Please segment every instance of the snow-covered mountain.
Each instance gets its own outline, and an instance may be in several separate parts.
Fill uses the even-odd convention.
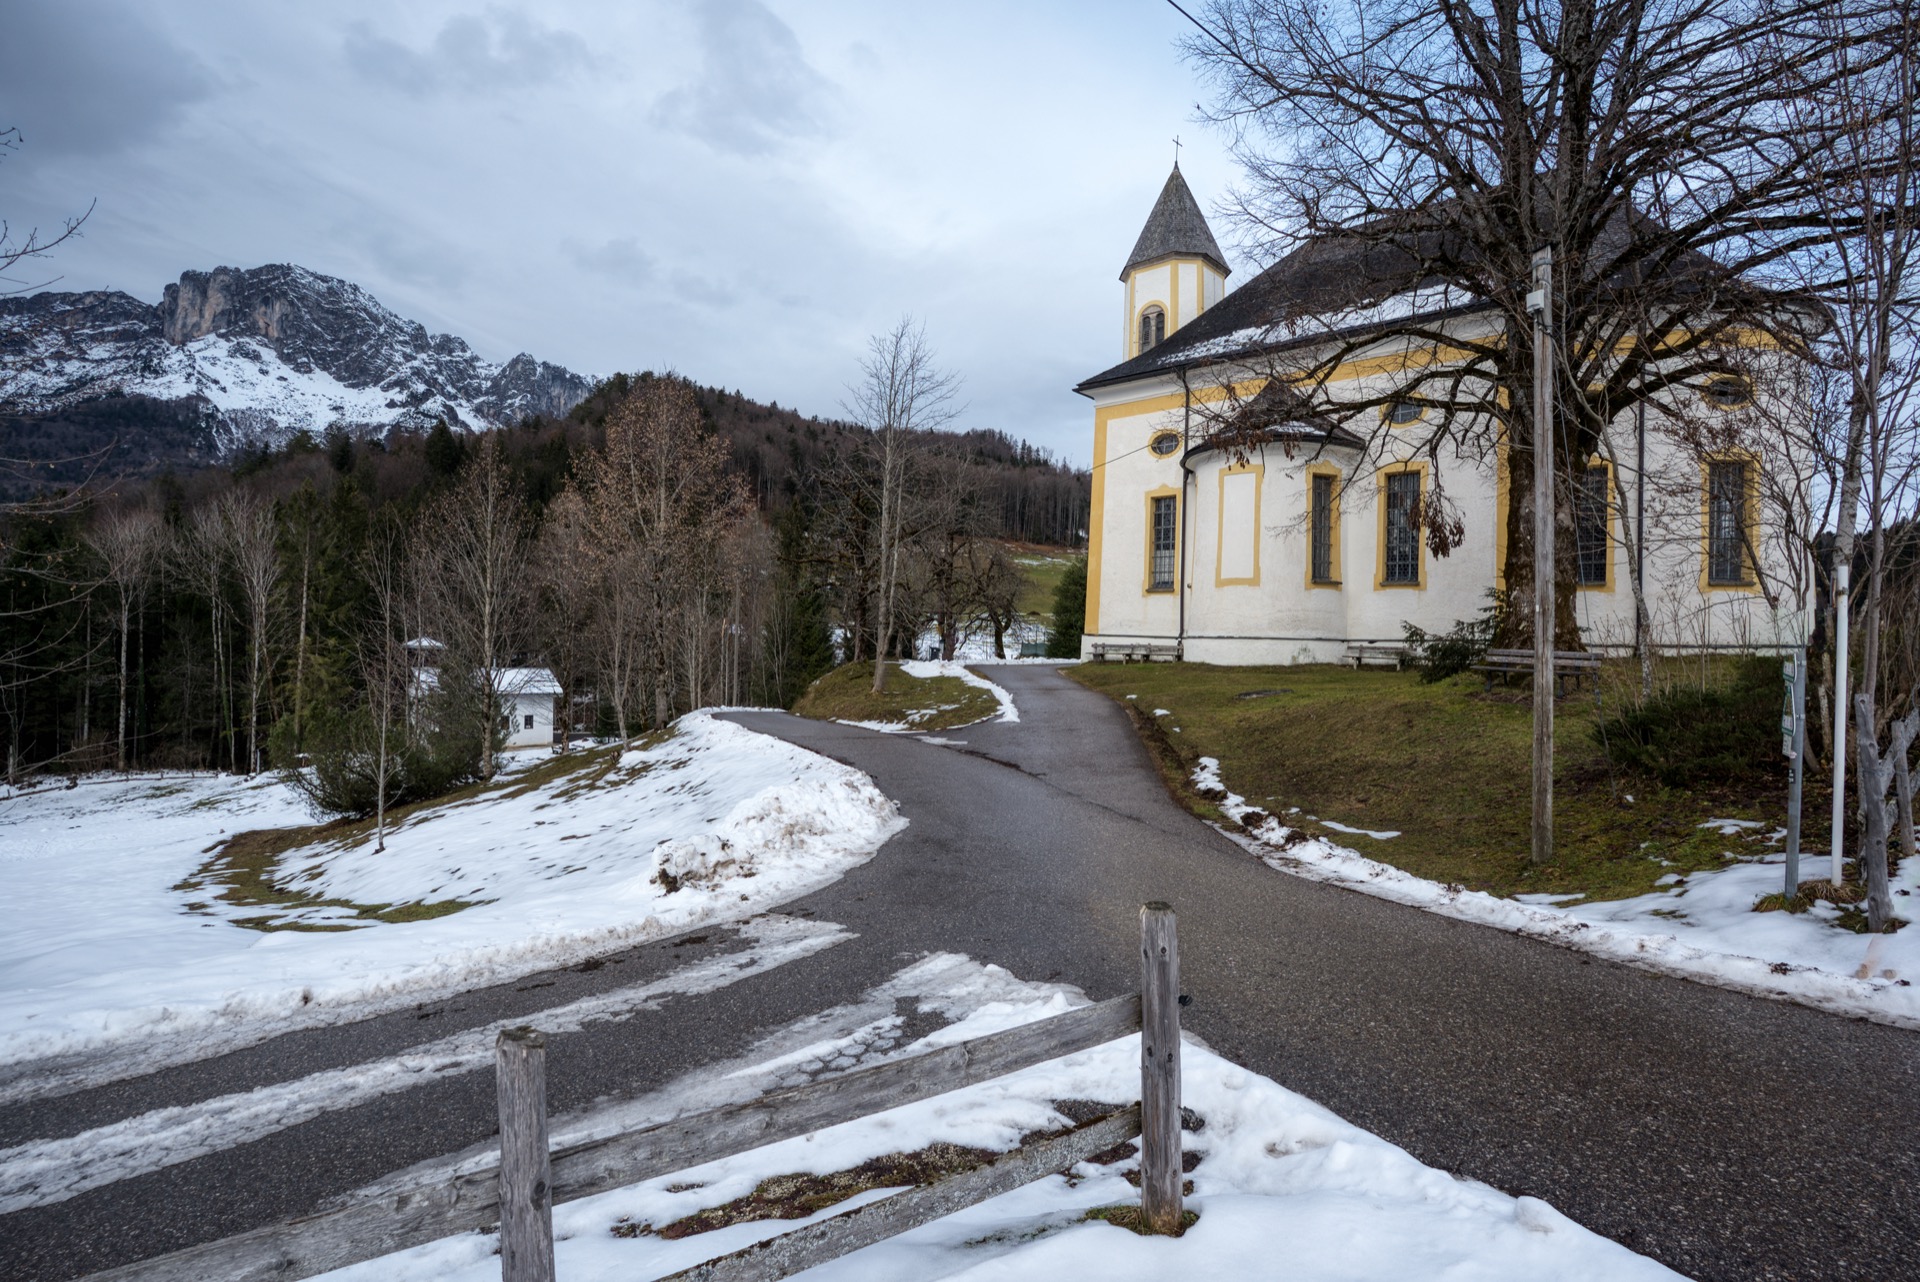
[[[590,380],[523,353],[500,365],[483,360],[459,337],[429,334],[422,325],[397,315],[355,284],[292,265],[272,264],[256,268],[185,272],[155,307],[120,291],[50,292],[0,299],[0,408],[18,414],[44,413],[115,393],[197,401],[207,407],[223,447],[245,439],[274,444],[304,427],[317,435],[336,422],[361,432],[394,426],[421,428],[439,419],[469,430],[509,423],[531,412],[563,414],[587,394]]]

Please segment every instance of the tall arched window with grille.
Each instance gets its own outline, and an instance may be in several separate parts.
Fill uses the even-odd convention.
[[[1138,351],[1143,353],[1165,340],[1166,314],[1158,305],[1149,307],[1141,313],[1139,323],[1139,342]]]

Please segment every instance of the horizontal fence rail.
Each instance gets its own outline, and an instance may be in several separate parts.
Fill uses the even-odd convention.
[[[660,1282],[774,1282],[1074,1166],[1141,1134],[1141,1107],[1134,1105],[1065,1133],[1021,1147],[986,1165],[865,1205],[674,1274]]]
[[[1129,994],[1026,1025],[636,1130],[552,1149],[549,1205],[599,1194],[980,1083],[1141,1031],[1142,997]],[[82,1282],[291,1282],[459,1233],[501,1224],[501,1167],[493,1164],[468,1173],[412,1186],[363,1201],[90,1275]],[[1087,1150],[1094,1154],[1138,1133],[1138,1112],[1134,1110],[1020,1150],[986,1166],[869,1206],[897,1208],[886,1217],[866,1216],[860,1224],[892,1223],[915,1208],[946,1204],[932,1190],[972,1187],[959,1182],[1033,1169],[1022,1153],[1076,1153],[1098,1127],[1134,1127],[1129,1134]],[[716,1279],[785,1277],[787,1272],[711,1274]],[[1067,1156],[1060,1165],[1008,1185],[1009,1189],[1083,1159]],[[824,1223],[838,1223],[860,1213],[851,1212]]]

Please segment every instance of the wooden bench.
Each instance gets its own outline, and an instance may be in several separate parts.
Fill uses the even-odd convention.
[[[1531,649],[1490,649],[1472,669],[1483,673],[1486,691],[1490,693],[1494,678],[1499,677],[1504,685],[1514,675],[1532,676],[1535,670],[1535,652]],[[1602,656],[1593,652],[1554,651],[1554,672],[1557,696],[1565,694],[1567,683],[1576,683],[1583,678],[1597,681]]]
[[[1408,646],[1400,642],[1354,642],[1347,645],[1344,661],[1356,671],[1369,664],[1389,665],[1398,670],[1404,670],[1409,660]]]
[[[1104,662],[1111,658],[1126,662],[1150,662],[1158,660],[1175,661],[1181,657],[1179,644],[1143,642],[1095,642],[1092,648],[1093,659]]]

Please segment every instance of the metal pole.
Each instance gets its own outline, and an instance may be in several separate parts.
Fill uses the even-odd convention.
[[[1645,435],[1645,401],[1636,402],[1636,487],[1634,529],[1636,552],[1633,569],[1635,581],[1635,619],[1636,657],[1641,657],[1649,641],[1645,631],[1646,611],[1644,606],[1645,528],[1645,486],[1646,464]],[[1643,673],[1651,671],[1650,667],[1643,666]],[[1643,695],[1650,695],[1651,690],[1643,690]]]
[[[1532,288],[1527,301],[1533,317],[1534,357],[1533,447],[1534,451],[1534,666],[1531,861],[1536,865],[1550,862],[1553,856],[1552,778],[1555,681],[1554,664],[1555,622],[1555,516],[1553,396],[1554,364],[1552,345],[1552,249],[1536,250],[1532,260]]]
[[[1796,896],[1800,878],[1799,874],[1805,739],[1805,690],[1807,678],[1807,657],[1805,648],[1797,649],[1792,660],[1790,753],[1792,761],[1789,797],[1784,895],[1789,900]]]
[[[1844,832],[1849,690],[1849,623],[1850,561],[1843,561],[1835,566],[1836,664],[1832,745],[1833,757],[1833,788],[1830,847],[1831,855],[1830,881],[1837,886],[1843,882]]]

